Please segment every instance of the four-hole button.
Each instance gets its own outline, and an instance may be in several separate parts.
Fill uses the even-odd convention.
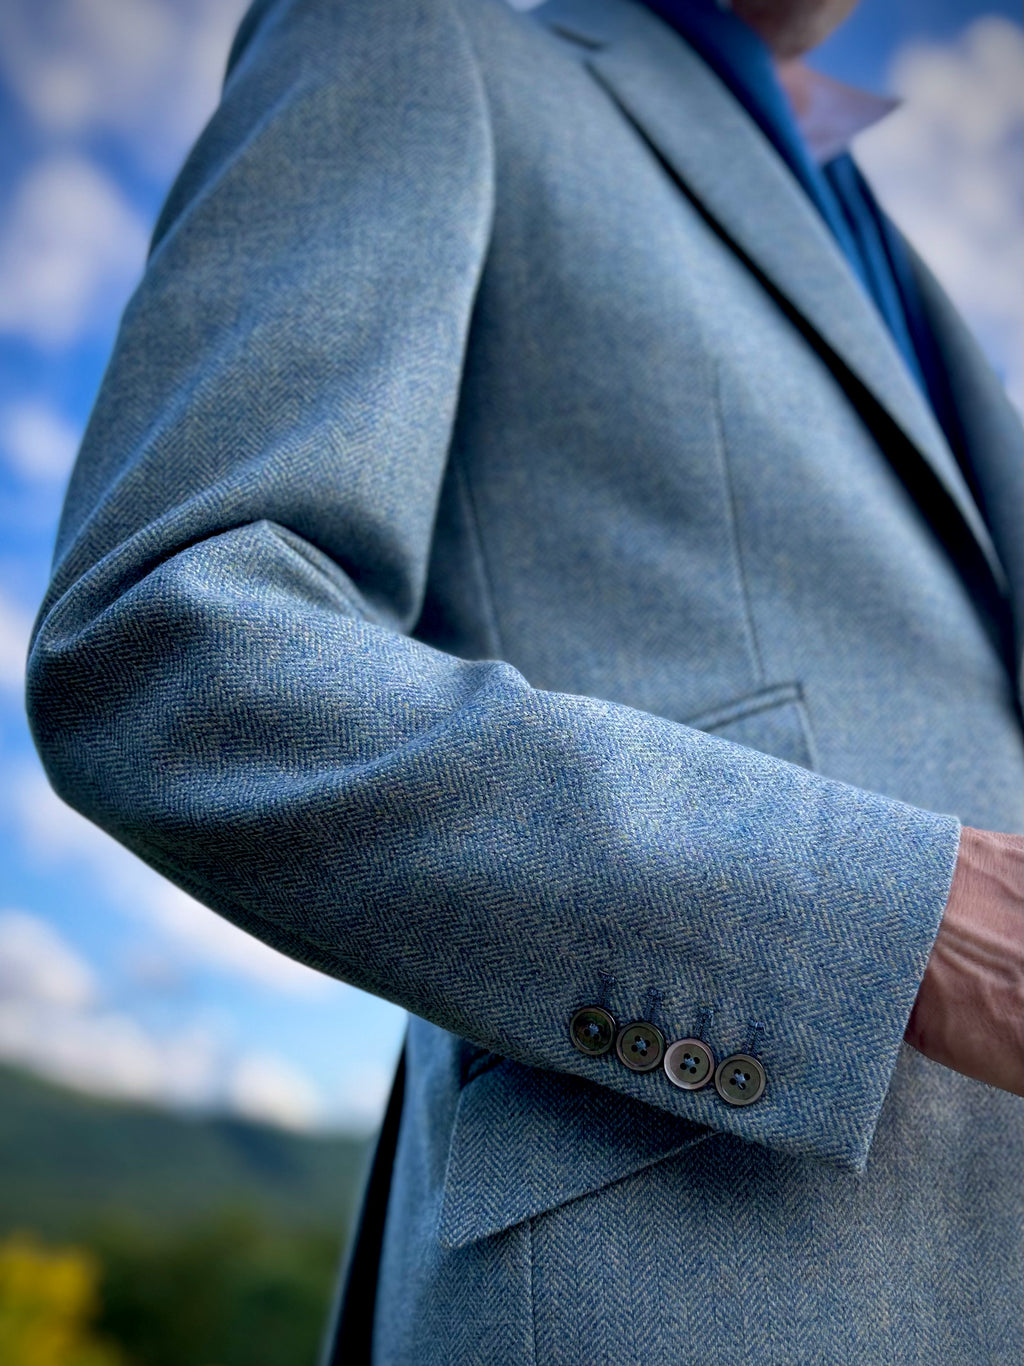
[[[650,1071],[659,1066],[664,1055],[665,1043],[663,1035],[657,1027],[646,1021],[634,1021],[620,1030],[616,1040],[616,1051],[619,1058],[629,1069],[640,1072]]]
[[[722,1060],[715,1069],[714,1080],[716,1089],[723,1100],[734,1106],[748,1105],[759,1099],[765,1089],[766,1075],[763,1066],[757,1059],[746,1053],[735,1053]]]
[[[675,1042],[668,1047],[664,1059],[664,1069],[671,1083],[685,1090],[697,1090],[705,1086],[711,1080],[715,1065],[715,1060],[709,1048],[700,1039],[686,1038]]]
[[[650,1021],[634,1021],[619,1029],[615,1018],[601,1006],[587,1005],[576,1011],[570,1020],[570,1037],[575,1048],[585,1055],[596,1057],[608,1053],[614,1045],[617,1058],[629,1069],[638,1072],[650,1072],[661,1065],[672,1084],[684,1090],[698,1091],[713,1079],[717,1094],[731,1106],[746,1106],[758,1100],[767,1086],[764,1065],[751,1054],[739,1052],[730,1055],[717,1064],[709,1047],[699,1038],[683,1038],[667,1047],[662,1032]]]
[[[596,1006],[585,1006],[574,1014],[570,1023],[570,1036],[575,1047],[585,1054],[593,1056],[602,1055],[610,1050],[615,1039],[617,1024],[614,1018],[603,1008]]]

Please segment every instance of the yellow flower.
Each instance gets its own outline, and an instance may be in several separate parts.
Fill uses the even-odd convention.
[[[93,1255],[76,1247],[46,1248],[29,1234],[17,1233],[0,1242],[0,1360],[7,1366],[122,1366],[122,1358],[117,1349],[93,1337],[92,1324],[98,1309],[99,1267]]]

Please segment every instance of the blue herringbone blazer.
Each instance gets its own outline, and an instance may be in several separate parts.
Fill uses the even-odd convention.
[[[61,795],[195,897],[287,954],[407,1008],[406,1080],[371,1319],[373,1360],[383,1366],[978,1363],[1021,1361],[1021,1101],[928,1062],[901,1040],[949,890],[961,825],[1021,830],[1021,426],[962,323],[923,265],[915,265],[963,436],[950,446],[830,235],[768,141],[678,34],[633,0],[556,0],[527,15],[494,0],[257,0],[237,38],[221,104],[169,194],[73,473],[29,662],[28,705],[41,757]],[[746,1050],[765,1071],[764,1095],[744,1107],[573,1045],[569,1020],[585,1004],[655,1026],[668,1042],[701,1034],[717,1060]]]

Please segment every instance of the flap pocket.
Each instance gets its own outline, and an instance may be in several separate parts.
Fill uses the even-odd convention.
[[[614,1182],[705,1140],[716,1130],[684,1120],[583,1079],[504,1060],[476,1077],[462,1089],[451,1140],[438,1231],[439,1242],[450,1248],[466,1245]]]
[[[439,1241],[449,1249],[466,1245],[620,1180],[712,1137],[717,1130],[679,1118],[594,1083],[567,1074],[533,1068],[486,1053],[477,1060],[481,1065],[462,1088],[452,1132],[438,1230]],[[726,702],[685,721],[689,725],[811,769],[816,763],[813,736],[799,683],[784,683]]]
[[[690,726],[811,769],[817,766],[816,744],[800,683],[792,682],[772,686],[719,705],[685,721]]]

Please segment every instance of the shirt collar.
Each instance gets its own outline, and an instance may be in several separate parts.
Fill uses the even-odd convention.
[[[811,68],[799,59],[775,63],[776,73],[792,107],[799,130],[814,160],[821,166],[846,149],[856,135],[877,123],[901,104],[898,99],[880,96],[844,83]]]
[[[900,101],[875,95],[826,76],[797,59],[776,62],[762,37],[733,11],[731,0],[640,0],[644,5],[682,33],[746,108],[801,179],[847,149],[852,138],[891,112]],[[805,158],[808,167],[800,169]]]

